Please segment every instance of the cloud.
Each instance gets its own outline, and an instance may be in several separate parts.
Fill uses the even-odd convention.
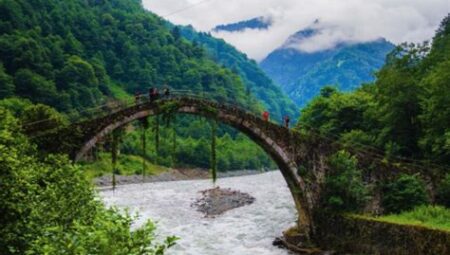
[[[297,49],[310,52],[331,48],[341,42],[362,42],[369,41],[383,37],[395,43],[407,42],[420,42],[431,39],[440,22],[450,11],[450,2],[446,0],[303,0],[229,0],[225,1],[209,0],[189,9],[166,17],[170,21],[176,24],[186,25],[190,24],[200,31],[208,31],[217,25],[232,23],[261,16],[272,17],[273,25],[267,30],[256,30],[248,29],[238,32],[218,32],[213,35],[224,39],[254,59],[261,60],[269,53],[283,44],[289,36],[302,29],[309,27],[316,19],[320,20],[320,28],[321,32],[293,46]],[[187,7],[202,1],[200,0],[143,0],[144,7],[162,16]]]

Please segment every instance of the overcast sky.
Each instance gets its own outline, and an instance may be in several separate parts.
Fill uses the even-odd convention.
[[[199,31],[208,31],[217,25],[232,23],[261,16],[269,16],[273,18],[274,24],[267,30],[247,30],[233,33],[227,32],[214,33],[214,36],[222,38],[247,54],[253,59],[260,60],[272,51],[282,45],[290,35],[313,24],[314,20],[318,19],[321,32],[306,41],[299,42],[295,47],[301,50],[309,52],[330,48],[341,42],[361,42],[370,41],[382,37],[394,43],[409,42],[420,42],[431,39],[440,22],[450,11],[450,0],[205,0],[143,0],[144,7],[176,24],[186,25],[191,24]],[[184,11],[173,13],[184,8]]]

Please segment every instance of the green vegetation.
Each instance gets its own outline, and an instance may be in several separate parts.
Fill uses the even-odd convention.
[[[443,21],[433,40],[431,48],[427,43],[421,45],[405,44],[400,45],[388,55],[386,65],[376,74],[377,80],[373,83],[365,85],[353,93],[344,93],[328,88],[322,89],[321,95],[316,98],[306,107],[302,111],[297,128],[306,132],[313,130],[333,139],[338,139],[344,144],[361,149],[384,153],[387,160],[402,157],[413,158],[439,171],[446,171],[450,165],[450,127],[448,123],[450,116],[448,91],[450,91],[450,76],[448,71],[450,66],[448,58],[450,50],[450,16],[447,16]]]
[[[79,0],[64,1],[54,0],[14,0],[0,1],[0,11],[2,18],[0,25],[0,99],[8,98],[10,104],[24,104],[10,101],[12,97],[26,98],[28,103],[49,105],[65,115],[69,122],[97,116],[84,110],[101,105],[114,105],[113,99],[132,100],[135,92],[147,93],[149,87],[157,87],[161,89],[166,85],[178,90],[188,90],[198,94],[207,93],[214,95],[210,99],[233,101],[251,111],[260,112],[266,107],[280,120],[283,113],[294,115],[294,106],[254,63],[223,41],[190,31],[190,36],[181,37],[180,28],[172,26],[159,17],[143,9],[140,2],[136,0],[87,1]],[[176,159],[168,160],[168,146],[164,147],[166,136],[161,131],[161,161],[150,156],[146,159],[168,166],[174,161],[199,167],[209,168],[209,160],[194,152],[187,144],[201,144],[199,150],[203,150],[203,144],[211,142],[209,123],[205,120],[183,115],[174,125],[180,145]],[[238,150],[225,154],[225,159],[219,159],[219,169],[232,170],[241,167],[273,167],[272,163],[255,144],[238,136],[237,131],[219,125],[217,135],[230,143],[222,146]],[[137,139],[128,143],[125,152],[131,155],[141,155],[140,144]],[[246,149],[253,153],[246,158],[236,155]],[[33,122],[45,117],[44,113],[30,118]],[[183,158],[181,150],[188,150],[189,158]],[[218,55],[221,48],[230,54]],[[215,44],[222,46],[215,51],[211,50]],[[37,125],[36,130],[49,127]],[[19,118],[21,109],[14,112]],[[22,108],[26,105],[11,107]]]
[[[318,95],[321,88],[326,85],[333,85],[344,91],[352,91],[360,87],[362,83],[374,81],[373,73],[381,68],[385,62],[386,55],[394,48],[393,44],[383,39],[360,43],[350,43],[342,42],[331,49],[322,50],[314,52],[310,52],[300,51],[294,47],[286,47],[287,44],[299,43],[324,31],[316,28],[307,28],[291,36],[284,45],[271,53],[261,62],[260,66],[289,96],[296,103],[298,107],[303,107],[309,103],[312,99]]]
[[[162,243],[155,243],[155,224],[148,222],[134,232],[130,230],[131,225],[134,218],[127,214],[123,215],[114,209],[108,209],[97,199],[93,188],[78,167],[72,165],[66,157],[49,155],[42,159],[38,157],[34,147],[20,131],[19,121],[5,108],[0,107],[0,181],[0,201],[0,248],[0,253],[5,255],[14,254],[102,254],[106,255],[115,254],[163,254],[164,250],[173,245],[176,238],[170,236]]]
[[[375,218],[378,220],[392,223],[412,225],[421,226],[431,228],[438,229],[450,232],[450,210],[446,208],[437,206],[420,206],[411,211],[407,211],[399,214],[388,215]]]
[[[158,132],[153,128],[149,128],[146,132],[146,144],[152,145],[147,147],[146,159],[150,162],[167,167],[197,167],[209,169],[211,165],[211,122],[204,122],[203,120],[182,116],[175,119],[170,126],[160,123],[161,127]],[[273,162],[262,149],[244,135],[236,131],[222,126],[222,128],[218,128],[216,132],[216,157],[217,167],[218,171],[249,169],[259,169],[269,167],[274,168],[275,164]],[[141,129],[136,129],[136,132],[127,133],[121,145],[121,151],[123,154],[136,155],[142,155],[141,149],[142,145]],[[150,123],[150,127],[155,127],[156,117],[149,118]],[[158,133],[159,137],[158,153],[156,151],[155,140]],[[174,142],[174,132],[176,132],[175,143]]]
[[[425,184],[419,177],[410,175],[402,174],[398,178],[387,184],[384,187],[382,203],[384,208],[387,213],[398,213],[410,210],[418,206],[428,204],[429,202],[428,196],[426,191]]]
[[[448,173],[443,180],[442,180],[437,189],[436,199],[437,203],[438,203],[448,208],[450,208],[450,173]]]
[[[342,211],[358,211],[368,201],[368,190],[362,180],[361,171],[357,167],[357,159],[345,151],[340,151],[333,155],[330,159],[329,165],[332,170],[330,174],[326,176],[324,195],[324,199],[325,207],[337,212]]]
[[[111,164],[111,153],[103,152],[96,157],[94,162],[80,162],[81,169],[85,175],[90,180],[97,177],[110,174],[112,169]],[[142,169],[143,161],[142,157],[138,156],[131,155],[125,154],[119,154],[116,167],[116,173],[120,175],[138,175],[142,174]],[[168,168],[161,166],[153,164],[146,159],[146,175],[156,175],[168,171]]]
[[[426,185],[420,176],[429,174],[433,178],[442,178],[435,190],[436,202],[449,207],[450,199],[450,178],[448,172],[450,165],[450,141],[449,137],[450,103],[448,95],[450,80],[449,72],[450,68],[450,14],[442,22],[431,44],[425,43],[420,45],[402,44],[388,54],[386,65],[376,74],[377,80],[350,93],[343,93],[332,87],[324,87],[315,99],[303,109],[296,129],[302,133],[323,136],[335,141],[349,151],[365,155],[370,159],[373,154],[382,155],[384,163],[401,161],[409,157],[411,168],[422,172],[415,174],[401,174],[379,187],[382,192],[382,206],[386,213],[401,213],[400,219],[409,217],[408,211],[422,205],[428,205],[431,201]],[[365,187],[361,180],[361,170],[357,169],[357,162],[348,154],[341,152],[330,158],[331,173],[326,178],[324,204],[335,211],[353,211],[364,201]],[[441,208],[420,207],[415,214],[442,214],[443,220],[449,213]],[[365,171],[378,171],[374,168]]]
[[[248,58],[245,54],[240,52],[234,47],[226,43],[223,39],[219,39],[212,37],[209,33],[197,32],[190,26],[179,27],[181,34],[195,45],[199,45],[204,47],[208,56],[215,61],[228,68],[240,76],[246,88],[246,93],[255,97],[260,100],[271,114],[273,119],[278,122],[281,122],[283,116],[288,114],[292,118],[298,116],[297,108],[291,99],[289,99],[273,81],[261,70],[256,62]]]

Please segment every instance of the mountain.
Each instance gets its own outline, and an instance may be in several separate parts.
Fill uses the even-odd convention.
[[[276,121],[281,120],[282,116],[287,115],[294,117],[298,116],[298,111],[296,106],[293,102],[262,70],[255,61],[250,59],[243,53],[239,51],[234,47],[223,40],[215,38],[208,33],[196,32],[192,26],[179,27],[183,37],[193,42],[194,45],[199,45],[206,49],[207,53],[213,60],[230,69],[241,77],[245,85],[248,94],[254,95],[257,99],[261,101],[273,116]]]
[[[237,52],[219,61],[198,42],[190,41],[183,37],[178,27],[168,26],[168,22],[143,8],[140,0],[6,0],[0,2],[0,107],[7,106],[16,109],[18,114],[33,104],[44,104],[56,108],[64,117],[74,121],[95,116],[89,109],[108,105],[112,99],[134,100],[132,95],[137,92],[146,93],[150,87],[162,87],[167,85],[176,90],[187,90],[197,93],[208,92],[218,99],[227,99],[257,114],[268,107],[280,117],[283,112],[295,113],[295,106],[263,73],[255,63],[246,63],[247,59]],[[178,115],[173,127],[178,138],[173,140],[173,131],[163,127],[158,135],[161,140],[158,151],[154,150],[147,155],[147,159],[169,167],[174,162],[181,166],[187,165],[206,168],[210,167],[209,157],[211,133],[210,124],[207,120]],[[272,163],[263,150],[231,128],[221,125],[217,131],[218,157],[217,162],[221,170],[258,169],[263,166],[270,167]],[[130,155],[141,155],[141,140],[138,132],[132,132],[123,139],[122,153]],[[27,122],[43,120],[43,115],[32,113]],[[148,145],[157,134],[149,129]],[[228,48],[223,41],[217,47]],[[152,125],[159,122],[150,117]],[[175,140],[179,150],[170,142]],[[227,68],[233,63],[236,68]],[[204,35],[193,35],[200,38]],[[230,65],[225,63],[228,58]]]
[[[0,1],[0,72],[10,81],[8,90],[1,92],[0,97],[17,96],[29,99],[35,103],[43,103],[54,107],[63,112],[72,112],[99,105],[109,98],[134,94],[137,91],[146,92],[150,86],[161,87],[167,84],[175,89],[210,92],[222,97],[230,98],[250,108],[259,104],[246,90],[241,78],[230,70],[219,65],[209,58],[203,49],[181,38],[177,32],[167,29],[164,20],[144,9],[139,1],[131,0],[94,1],[74,0],[70,1],[48,0]]]
[[[358,87],[363,83],[373,81],[374,78],[373,73],[377,70],[384,64],[386,56],[395,46],[384,39],[380,39],[370,42],[351,44],[353,43],[341,43],[333,48],[310,53],[295,48],[292,46],[310,38],[321,32],[320,29],[310,28],[300,31],[291,36],[282,46],[271,53],[260,63],[261,68],[291,97],[298,106],[302,107],[306,105],[314,96],[318,95],[321,88],[326,85],[334,85],[343,91],[349,91]]]
[[[212,29],[213,32],[219,32],[223,31],[230,32],[234,32],[241,31],[247,29],[267,29],[271,26],[273,21],[270,17],[266,17],[260,16],[262,17],[258,17],[251,19],[234,23],[223,25],[219,25]]]

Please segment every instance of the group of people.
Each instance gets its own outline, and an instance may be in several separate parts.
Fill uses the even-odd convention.
[[[160,98],[160,94],[157,88],[156,88],[153,87],[148,90],[148,95],[150,102],[152,102]],[[135,101],[136,103],[140,103],[140,99],[143,95],[141,93],[137,92],[135,94]],[[169,97],[170,95],[170,90],[169,88],[165,88],[163,93],[164,97]]]
[[[283,122],[285,127],[288,128],[289,128],[290,122],[290,117],[287,115],[286,114],[283,118]],[[270,115],[268,111],[264,111],[262,114],[262,119],[267,122],[269,121],[269,119]]]
[[[160,94],[157,88],[151,87],[148,92],[148,95],[150,102],[154,102],[154,101],[159,99],[160,98]],[[290,117],[286,114],[283,118],[284,127],[289,128],[290,122]],[[262,114],[262,119],[267,122],[269,121],[270,115],[268,111],[264,111]],[[142,96],[142,94],[138,92],[135,93],[135,98],[136,104],[140,103],[140,99]],[[166,87],[164,90],[163,94],[166,98],[170,96],[170,89]]]

